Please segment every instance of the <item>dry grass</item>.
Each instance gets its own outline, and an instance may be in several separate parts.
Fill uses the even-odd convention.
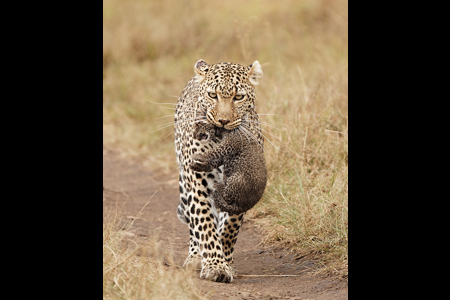
[[[194,280],[197,276],[189,270],[170,268],[164,265],[164,260],[174,263],[170,255],[165,255],[161,253],[155,236],[151,241],[139,241],[133,233],[128,230],[132,227],[132,223],[120,226],[117,210],[114,214],[104,217],[103,228],[103,299],[195,299],[202,300],[207,298],[203,296],[197,288]]]
[[[266,140],[266,157],[269,174],[268,186],[262,201],[248,213],[248,217],[264,223],[267,235],[265,240],[269,243],[278,243],[304,251],[315,251],[332,272],[343,274],[347,273],[348,208],[348,3],[344,0],[272,1],[268,0],[250,1],[134,1],[104,0],[103,75],[103,137],[105,146],[118,149],[125,155],[147,157],[148,162],[173,174],[177,172],[173,144],[172,125],[157,131],[160,125],[173,121],[173,106],[153,103],[176,103],[177,97],[193,73],[193,64],[201,58],[212,64],[227,61],[248,65],[257,60],[261,63],[265,76],[257,89],[257,106],[266,136],[273,146]]]

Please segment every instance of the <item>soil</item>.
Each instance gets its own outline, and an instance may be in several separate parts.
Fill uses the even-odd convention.
[[[262,245],[260,242],[263,236],[262,229],[252,221],[244,219],[244,223],[239,234],[235,248],[234,264],[237,271],[232,283],[218,283],[199,279],[199,270],[196,274],[199,288],[204,294],[208,293],[214,299],[348,299],[348,280],[340,278],[323,278],[312,276],[310,268],[316,263],[307,256],[303,257],[292,253],[287,249],[283,249]],[[103,201],[104,213],[118,205],[123,213],[125,221],[137,216],[141,210],[141,216],[134,220],[133,227],[129,230],[134,233],[136,238],[141,238],[145,239],[157,235],[162,250],[173,255],[174,265],[181,266],[188,253],[189,239],[189,231],[187,226],[177,219],[176,210],[179,201],[178,180],[178,174],[167,175],[148,166],[139,161],[122,158],[112,151],[104,149],[103,154]],[[280,275],[297,275],[295,276],[278,276]]]

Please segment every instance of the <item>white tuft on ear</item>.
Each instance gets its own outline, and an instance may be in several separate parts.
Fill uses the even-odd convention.
[[[205,79],[205,75],[209,68],[209,65],[202,59],[201,59],[197,61],[194,66],[194,70],[196,74],[196,76],[195,77],[197,82],[200,83]]]
[[[249,80],[252,85],[255,86],[259,84],[259,82],[263,75],[263,71],[262,71],[260,63],[258,61],[254,61],[248,74],[249,74]]]

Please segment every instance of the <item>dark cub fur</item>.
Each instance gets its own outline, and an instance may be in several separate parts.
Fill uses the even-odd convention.
[[[193,154],[193,161],[190,166],[194,171],[201,172],[208,172],[224,164],[224,184],[215,182],[214,187],[213,198],[217,207],[224,211],[234,214],[239,214],[247,211],[253,207],[262,197],[267,181],[267,173],[263,151],[256,141],[239,133],[237,129],[230,131],[222,128],[218,128],[211,124],[198,124],[194,136],[198,141],[205,142],[218,138],[223,140],[220,144],[205,154]]]

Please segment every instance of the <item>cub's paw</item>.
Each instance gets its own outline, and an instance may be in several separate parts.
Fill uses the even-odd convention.
[[[221,203],[230,205],[234,204],[233,199],[229,199],[229,198],[225,192],[225,185],[221,183],[216,183],[212,186],[217,190],[212,193],[212,197],[217,204],[218,202],[220,206]]]
[[[208,172],[212,171],[212,167],[211,166],[207,160],[204,160],[204,158],[202,155],[194,154],[193,156],[193,160],[190,164],[190,168],[195,171],[200,172]]]
[[[213,188],[214,186],[214,190],[215,188],[219,193],[221,195],[223,194],[225,189],[225,185],[223,183],[217,182],[218,183],[214,183]]]

